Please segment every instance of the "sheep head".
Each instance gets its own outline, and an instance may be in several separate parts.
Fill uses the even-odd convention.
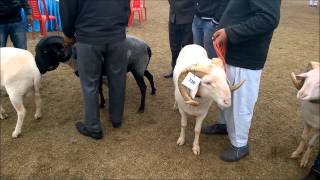
[[[291,76],[291,78],[296,88],[299,90],[297,94],[297,98],[301,100],[319,100],[320,98],[320,69],[319,71],[320,66],[319,62],[311,62],[308,64],[307,71],[303,73],[296,75],[292,71]]]
[[[178,80],[178,87],[180,92],[186,103],[195,106],[201,105],[199,102],[191,98],[189,91],[182,83],[183,80],[190,71],[195,75],[202,79],[201,80],[198,90],[197,95],[203,98],[211,98],[217,103],[220,108],[225,108],[231,106],[231,91],[238,89],[242,85],[243,81],[239,84],[234,86],[229,86],[221,59],[215,58],[212,60],[212,64],[200,65],[192,65],[187,68],[179,75]]]
[[[53,70],[57,68],[60,62],[64,62],[69,60],[72,54],[72,52],[71,48],[64,49],[63,44],[63,37],[59,36],[49,36],[42,39],[37,43],[35,53],[36,51],[35,59],[38,67],[41,73],[43,74],[47,71],[49,71]]]

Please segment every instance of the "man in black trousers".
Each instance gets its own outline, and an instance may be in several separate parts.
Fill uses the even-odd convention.
[[[195,7],[194,0],[168,0],[168,1],[170,5],[169,24],[169,38],[171,53],[172,54],[171,69],[166,73],[164,75],[165,78],[172,78],[173,74],[173,70],[175,66],[177,58],[181,49],[186,45],[194,43],[193,42],[192,28],[192,24],[194,13],[194,9]]]
[[[85,136],[89,136],[95,139],[102,139],[102,129],[100,123],[99,102],[98,89],[103,68],[106,73],[108,78],[109,94],[109,114],[113,127],[117,128],[121,126],[122,122],[124,107],[125,86],[127,67],[126,47],[125,43],[126,33],[126,28],[130,11],[129,0],[107,0],[101,1],[81,0],[60,0],[60,10],[63,29],[65,37],[65,45],[70,47],[76,40],[77,58],[77,62],[81,85],[84,98],[85,114],[84,122],[77,122],[76,127],[79,132]]]

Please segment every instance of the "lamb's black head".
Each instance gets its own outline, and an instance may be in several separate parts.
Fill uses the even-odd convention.
[[[36,46],[36,50],[35,51],[36,53],[35,58],[37,66],[38,67],[41,74],[44,74],[45,72],[53,70],[57,68],[60,62],[65,62],[71,58],[72,52],[71,48],[64,49],[63,42],[64,42],[63,37],[59,36],[49,36],[40,40]]]

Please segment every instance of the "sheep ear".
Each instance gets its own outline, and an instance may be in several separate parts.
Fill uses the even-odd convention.
[[[296,79],[299,80],[305,80],[306,76],[307,78],[307,73],[304,73],[296,75]]]
[[[320,67],[320,63],[318,62],[313,61],[309,62],[307,69],[308,71],[316,68]]]
[[[212,64],[217,65],[219,67],[225,68],[224,67],[223,61],[219,58],[212,58],[211,61],[212,59]]]

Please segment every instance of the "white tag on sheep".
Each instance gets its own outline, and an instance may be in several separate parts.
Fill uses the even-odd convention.
[[[201,79],[190,72],[189,72],[186,77],[182,82],[183,85],[187,87],[187,88],[191,90],[191,96],[194,96],[191,98],[194,98],[198,89],[198,87],[201,81]]]

